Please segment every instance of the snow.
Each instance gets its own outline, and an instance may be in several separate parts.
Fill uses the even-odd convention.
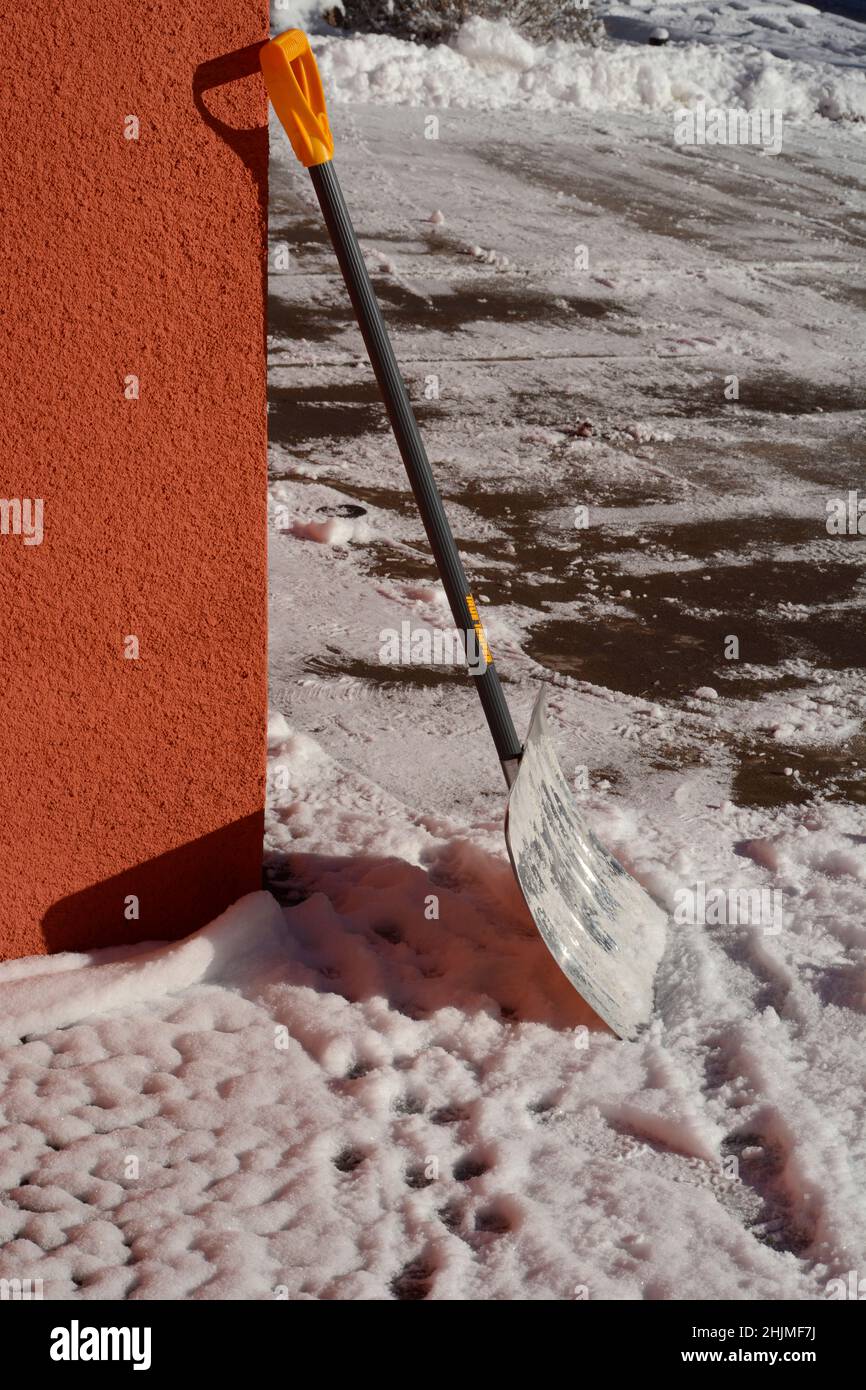
[[[812,50],[804,61],[787,45],[779,55],[761,44],[766,35],[766,16],[753,11],[737,21],[742,38],[732,41],[727,26],[716,26],[709,35],[695,21],[688,27],[688,40],[653,47],[631,41],[595,48],[559,41],[535,46],[504,22],[470,17],[452,44],[429,49],[385,35],[359,35],[350,39],[321,37],[314,48],[331,101],[403,104],[433,108],[461,107],[488,110],[518,107],[552,112],[576,108],[589,111],[670,111],[703,101],[711,108],[776,110],[791,119],[866,120],[866,76],[863,71],[863,27],[834,17],[833,34],[842,34],[845,40],[833,48]],[[794,4],[768,8],[792,15],[783,32],[798,35],[794,22],[811,7]],[[733,6],[714,6],[730,17]]]
[[[258,950],[260,940],[281,932],[282,923],[277,905],[268,893],[249,895],[200,932],[176,945],[137,945],[132,952],[101,951],[88,954],[70,953],[29,962],[29,969],[20,960],[0,964],[0,999],[2,1003],[0,1038],[8,1042],[38,1031],[54,1030],[107,1010],[129,1008],[168,993],[183,990],[212,973],[219,975],[227,962],[250,950]]]
[[[672,41],[724,47],[736,53],[746,46],[764,50],[776,56],[849,67],[862,67],[864,44],[862,21],[820,9],[796,0],[702,0],[613,0],[605,9],[607,34],[616,39],[644,43],[656,27],[666,28]]]
[[[826,498],[846,495],[862,473],[862,143],[848,121],[812,119],[825,98],[856,108],[855,25],[837,15],[741,4],[617,6],[621,21],[671,30],[667,47],[613,41],[597,61],[471,31],[456,49],[406,52],[384,40],[317,38],[327,83],[343,84],[333,110],[339,170],[474,585],[518,730],[545,682],[554,743],[591,827],[671,915],[652,1025],[634,1044],[615,1041],[559,974],[522,909],[503,848],[503,783],[474,694],[454,669],[391,669],[378,659],[381,631],[451,622],[306,181],[275,133],[271,176],[271,240],[291,246],[291,270],[271,273],[271,709],[266,852],[269,885],[182,942],[10,962],[0,967],[0,1278],[42,1278],[46,1298],[817,1299],[866,1262],[866,1056],[866,854],[863,818],[866,692],[859,642],[864,540],[826,533]],[[675,149],[668,104],[681,80],[713,101],[750,100],[763,79],[800,116],[776,158],[748,148]],[[674,916],[681,893],[770,893],[781,919],[692,923]],[[441,109],[440,139],[428,141],[416,100]],[[739,661],[721,653],[728,633],[741,637]]]
[[[319,0],[270,0],[272,32],[277,33],[293,28],[299,28],[313,32],[317,27],[318,17],[324,7]]]

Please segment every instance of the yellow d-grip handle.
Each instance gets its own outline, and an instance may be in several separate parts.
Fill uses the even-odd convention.
[[[333,159],[334,144],[328,121],[323,89],[317,65],[306,34],[299,29],[291,29],[277,36],[261,49],[260,63],[268,93],[277,115],[288,135],[296,156],[305,167],[323,164]]]

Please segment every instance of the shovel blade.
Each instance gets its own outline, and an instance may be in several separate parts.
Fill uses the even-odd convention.
[[[654,977],[664,946],[666,917],[658,906],[596,838],[581,815],[558,761],[546,723],[544,691],[538,695],[518,771],[509,793],[505,832],[512,866],[530,912],[550,952],[581,996],[620,1038],[632,1039],[652,1014]]]

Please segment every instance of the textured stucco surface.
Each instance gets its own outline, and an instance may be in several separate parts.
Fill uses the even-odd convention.
[[[20,536],[0,535],[0,622],[2,815],[0,819],[0,956],[185,934],[259,882],[266,698],[266,415],[263,290],[267,161],[266,100],[253,58],[212,61],[260,41],[268,34],[265,0],[213,0],[205,7],[166,2],[127,6],[84,0],[66,15],[22,6],[4,26],[4,80],[0,94],[0,136],[4,158],[0,498],[44,498],[44,542],[27,547]],[[141,121],[138,141],[124,139],[124,119],[132,113]],[[140,895],[140,919],[125,919],[124,897]],[[128,373],[140,378],[139,400],[123,396]],[[139,659],[124,658],[124,637],[140,641]]]

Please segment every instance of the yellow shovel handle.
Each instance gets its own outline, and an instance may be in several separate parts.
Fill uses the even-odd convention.
[[[277,36],[261,50],[260,63],[269,96],[280,121],[286,131],[298,160],[307,168],[329,162],[333,158],[334,144],[328,121],[325,99],[319,71],[306,34],[299,29],[291,29]]]

